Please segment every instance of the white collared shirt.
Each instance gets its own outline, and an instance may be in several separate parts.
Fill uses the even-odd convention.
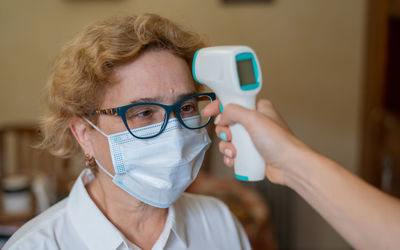
[[[75,183],[68,198],[61,201],[27,223],[16,232],[2,249],[69,249],[78,250],[82,249],[101,250],[119,249],[141,249],[128,241],[108,219],[102,213],[92,200],[86,190],[85,185],[92,181],[94,177],[90,170],[84,170]],[[168,216],[162,232],[152,249],[251,249],[248,239],[241,225],[231,213],[225,204],[215,198],[185,193],[168,209]]]

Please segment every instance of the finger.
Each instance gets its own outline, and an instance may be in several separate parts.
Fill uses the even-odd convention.
[[[227,142],[223,141],[222,140],[219,144],[219,151],[225,156],[231,158],[235,158],[236,154],[236,151],[232,143]]]
[[[212,116],[216,115],[220,113],[220,103],[218,99],[209,104],[204,108],[202,112],[204,116]]]
[[[232,135],[230,130],[229,127],[223,126],[216,126],[215,131],[218,137],[223,140],[226,141],[230,142],[232,139]]]
[[[229,167],[233,167],[234,165],[234,160],[235,159],[231,158],[224,156],[224,164],[228,166]]]

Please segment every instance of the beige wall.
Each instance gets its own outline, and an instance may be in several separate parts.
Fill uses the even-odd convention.
[[[358,143],[359,129],[363,43],[366,6],[366,0],[340,1],[316,0],[276,0],[271,4],[252,4],[225,6],[218,0],[154,0],[150,1],[110,0],[1,0],[0,5],[0,123],[7,123],[17,121],[36,121],[43,107],[42,89],[49,70],[50,63],[63,44],[83,27],[102,17],[117,13],[132,13],[155,12],[182,23],[207,36],[212,44],[218,45],[229,44],[246,44],[254,48],[258,55],[263,70],[264,84],[261,96],[272,100],[298,136],[320,152],[333,158],[353,171],[357,169],[359,147]],[[305,204],[298,200],[294,204],[299,212],[294,221],[295,239],[299,248],[310,249],[338,248],[346,246]],[[222,162],[219,155],[213,153],[214,173],[231,178],[231,170],[220,166]]]

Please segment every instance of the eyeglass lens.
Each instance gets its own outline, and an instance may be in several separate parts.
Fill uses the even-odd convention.
[[[144,137],[150,137],[155,135],[159,133],[162,127],[162,124],[166,116],[166,111],[163,107],[156,105],[146,104],[131,107],[126,111],[125,115],[128,126],[135,136]],[[210,97],[206,95],[202,96],[198,96],[185,100],[179,107],[179,114],[182,119],[184,123],[187,127],[195,129],[204,126],[208,122],[210,117],[202,115],[202,110],[212,101]],[[143,135],[140,131],[136,132],[132,130],[137,130],[143,127],[149,126],[159,124],[153,128],[150,134]],[[171,112],[170,117],[173,116]],[[160,128],[158,130],[154,128]]]

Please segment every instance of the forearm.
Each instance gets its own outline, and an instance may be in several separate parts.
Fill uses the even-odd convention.
[[[304,150],[297,159],[297,164],[291,168],[285,176],[287,185],[293,189],[307,201],[312,206],[356,249],[394,249],[400,247],[400,201],[387,195],[371,186],[336,163],[318,154],[311,150]]]

